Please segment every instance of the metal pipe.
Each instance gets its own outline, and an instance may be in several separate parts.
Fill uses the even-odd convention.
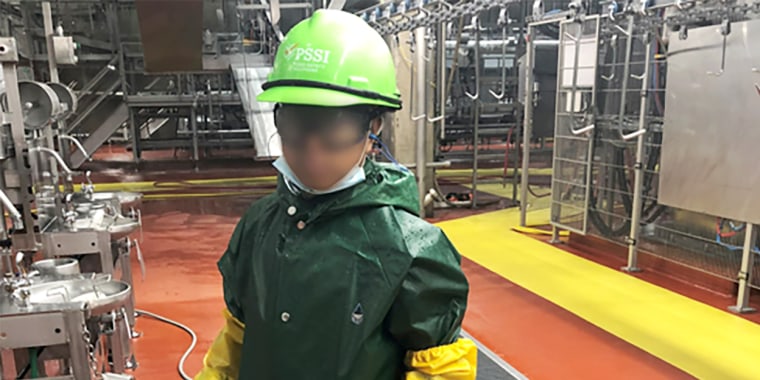
[[[194,107],[190,111],[190,118],[192,138],[193,160],[196,163],[199,159],[199,152],[198,135],[197,120],[196,111]]]
[[[520,158],[520,154],[519,150],[520,142],[524,134],[523,124],[517,127],[515,139],[516,143],[516,149],[514,149],[514,156],[513,160],[515,169],[512,176],[512,199],[515,200],[518,196],[518,189],[517,185],[518,177],[518,162]],[[519,43],[517,48],[518,52],[520,47],[525,41],[524,28],[519,29],[518,39]],[[518,123],[522,123],[522,113],[524,112],[524,108],[517,107],[515,116]],[[528,16],[525,3],[521,2],[520,5],[520,14],[523,19]],[[513,58],[513,67],[518,68],[519,64],[518,60],[519,58],[518,54],[515,54]],[[519,84],[519,70],[514,70],[514,82]],[[505,14],[505,22],[509,24],[509,17],[504,8]],[[506,182],[506,172],[503,180]],[[519,100],[514,102],[519,105]],[[507,148],[510,142],[507,140]]]
[[[250,129],[224,129],[222,130],[199,130],[196,132],[200,135],[216,135],[245,134],[250,134]],[[178,131],[176,135],[185,136],[193,134],[192,129],[192,123],[190,131]]]
[[[1,188],[0,190],[0,200],[5,208],[9,213],[14,223],[22,224],[22,216],[21,214],[7,195]]]
[[[634,166],[634,171],[633,207],[631,219],[631,227],[628,242],[629,246],[628,263],[627,267],[623,268],[625,271],[632,272],[640,271],[637,263],[638,253],[637,249],[639,241],[641,217],[643,203],[644,149],[646,125],[648,88],[649,82],[651,61],[652,43],[651,39],[647,34],[646,40],[644,72],[640,79],[642,83],[641,86],[638,135],[636,153],[636,162]],[[628,81],[628,76],[624,76],[624,81]]]
[[[479,152],[479,129],[480,107],[479,95],[480,91],[480,25],[478,17],[474,15],[473,24],[475,31],[476,40],[475,51],[475,77],[476,93],[473,95],[466,92],[464,93],[473,100],[474,115],[473,136],[473,163],[472,182],[471,186],[472,192],[472,200],[471,207],[476,209],[477,205],[478,156]]]
[[[439,95],[439,105],[440,119],[438,120],[440,123],[440,136],[445,138],[446,120],[445,116],[446,114],[446,96],[447,98],[446,89],[446,50],[445,45],[439,42],[444,41],[446,34],[446,24],[442,22],[439,26],[438,40],[439,68],[439,81],[438,85]]]
[[[451,167],[452,163],[450,160],[446,160],[448,161],[436,162],[427,162],[426,164],[426,168],[430,169],[441,168],[446,168]],[[416,164],[404,164],[403,166],[409,169],[416,168]]]
[[[479,43],[479,47],[483,50],[491,52],[498,52],[500,53],[502,49],[509,45],[516,45],[517,41],[515,37],[510,37],[505,39],[491,40],[481,40]],[[469,49],[475,49],[476,42],[471,40],[465,43],[460,43],[459,47]],[[452,40],[446,40],[445,45],[447,50],[453,50],[456,46],[456,41]]]
[[[50,2],[46,1],[42,3],[42,12],[43,16],[44,30],[46,41],[48,60],[50,75],[50,82],[59,82],[59,78],[53,43],[53,32],[54,34],[51,5]]]
[[[529,174],[530,146],[530,140],[532,133],[534,108],[533,103],[533,93],[534,83],[533,66],[534,52],[533,27],[529,25],[527,29],[527,39],[525,61],[525,108],[523,118],[523,125],[524,131],[523,136],[523,149],[522,164],[520,186],[520,196],[519,200],[520,210],[520,226],[526,226],[527,222],[527,218]]]
[[[69,135],[64,135],[62,134],[58,136],[60,141],[62,139],[72,141],[77,148],[81,151],[84,157],[88,159],[88,161],[92,161],[92,159],[89,154],[79,140]]]
[[[412,85],[412,89],[416,88],[414,94],[412,114],[419,115],[415,121],[417,130],[416,139],[416,169],[420,207],[420,213],[424,216],[424,198],[427,193],[425,184],[426,160],[426,127],[427,121],[424,116],[426,105],[425,93],[426,87],[425,74],[426,64],[424,58],[425,28],[418,28],[414,30],[412,37],[417,47],[414,56],[414,66],[412,70],[416,71],[416,80]]]
[[[747,222],[746,226],[742,257],[742,261],[738,278],[739,282],[737,300],[736,305],[729,307],[729,310],[738,313],[745,313],[755,311],[749,305],[749,301],[752,279],[752,269],[754,265],[755,256],[754,247],[757,235],[757,230],[753,224]]]
[[[76,173],[70,169],[66,164],[62,157],[54,150],[49,148],[43,147],[33,147],[28,150],[31,152],[45,152],[49,154],[54,157],[61,169],[62,169],[70,176]]]
[[[308,3],[280,3],[279,6],[280,9],[311,9],[313,4]],[[247,11],[254,10],[269,10],[271,6],[262,4],[242,4],[237,6],[237,10],[243,10]]]

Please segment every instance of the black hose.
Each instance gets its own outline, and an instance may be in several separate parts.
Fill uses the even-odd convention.
[[[625,152],[627,148],[623,147],[622,148],[614,147],[613,156],[613,164],[614,166],[612,170],[613,182],[620,193],[621,202],[627,215],[631,215],[633,210],[632,199],[630,195],[631,191],[630,183],[627,179],[627,174],[625,164]],[[604,237],[617,237],[625,235],[630,229],[630,220],[626,220],[623,224],[615,228],[604,221],[597,207],[598,199],[593,191],[589,195],[589,218],[593,225]],[[653,187],[652,184],[655,176],[653,172],[659,160],[660,154],[660,149],[659,144],[662,137],[660,132],[653,135],[653,146],[650,150],[645,167],[646,169],[643,180],[644,186],[642,190],[643,194],[649,194]],[[654,222],[667,210],[666,206],[659,205],[655,200],[647,205],[645,201],[642,205],[642,224],[649,224]],[[599,144],[594,144],[595,148]]]

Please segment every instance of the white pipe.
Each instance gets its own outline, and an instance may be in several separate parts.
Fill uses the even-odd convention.
[[[413,36],[416,47],[414,58],[414,67],[411,69],[416,71],[415,80],[412,85],[415,90],[415,99],[412,99],[414,108],[411,110],[413,115],[424,115],[426,107],[426,63],[424,59],[425,43],[425,28],[418,28],[413,31]],[[420,207],[420,213],[424,216],[424,197],[427,192],[425,188],[426,160],[426,125],[427,121],[425,117],[421,117],[416,120],[416,169]]]
[[[0,188],[0,200],[10,214],[15,223],[22,223],[22,215],[18,210],[4,191]]]
[[[527,34],[527,39],[525,59],[525,97],[524,104],[525,106],[523,124],[523,151],[521,175],[519,204],[520,206],[520,226],[526,226],[527,222],[527,210],[528,204],[527,199],[528,195],[529,173],[530,145],[530,139],[532,134],[534,106],[533,105],[533,88],[534,84],[533,67],[534,44],[532,31],[532,27],[528,25]]]
[[[45,152],[49,154],[55,158],[61,168],[69,175],[73,175],[74,173],[66,164],[60,155],[54,150],[49,148],[43,147],[34,147],[29,149],[30,152]]]
[[[81,143],[80,141],[73,137],[68,135],[59,135],[59,139],[64,139],[72,141],[74,144],[82,153],[88,160],[88,161],[92,161],[92,159],[89,154]]]

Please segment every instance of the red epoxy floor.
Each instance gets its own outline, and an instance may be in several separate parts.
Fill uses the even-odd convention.
[[[689,377],[670,365],[595,327],[554,305],[465,259],[463,267],[471,283],[471,299],[465,323],[465,329],[518,369],[533,379],[680,379]],[[145,232],[142,246],[147,266],[147,279],[141,283],[136,271],[136,293],[138,308],[157,313],[189,326],[199,335],[199,345],[187,361],[186,370],[191,376],[200,368],[203,355],[222,324],[221,310],[223,306],[220,277],[214,264],[223,251],[237,219],[249,205],[252,199],[220,198],[196,198],[145,203],[143,207]],[[138,379],[176,379],[176,364],[191,339],[181,330],[144,317],[138,320],[138,330],[145,334],[135,344],[140,367],[134,373]]]
[[[470,282],[471,289],[468,310],[464,323],[466,330],[530,379],[626,379],[671,380],[692,378],[688,374],[620,339],[598,328],[565,310],[483,268],[474,262],[464,259],[463,268]]]

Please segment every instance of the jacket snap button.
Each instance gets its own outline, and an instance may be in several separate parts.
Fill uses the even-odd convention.
[[[286,323],[288,322],[290,318],[290,314],[288,312],[284,312],[281,314],[281,318],[282,322]]]
[[[290,206],[287,210],[287,214],[291,216],[295,215],[297,211],[296,207],[294,206]]]
[[[298,230],[302,230],[306,227],[306,223],[303,221],[299,221],[296,226]]]

